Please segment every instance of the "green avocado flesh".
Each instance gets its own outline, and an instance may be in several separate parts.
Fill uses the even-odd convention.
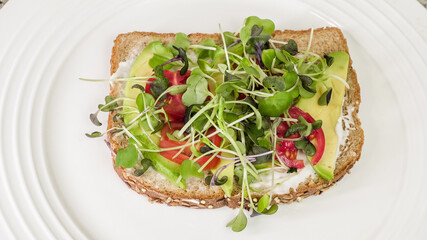
[[[328,105],[320,106],[317,102],[319,98],[327,89],[323,84],[317,84],[317,92],[312,98],[302,99],[298,102],[296,106],[308,113],[316,120],[322,120],[322,126],[325,136],[325,150],[321,159],[313,168],[319,176],[329,181],[334,178],[334,172],[335,168],[338,139],[335,128],[338,120],[341,115],[341,111],[345,90],[345,85],[338,79],[331,77],[324,82],[332,88],[332,95]],[[343,79],[347,79],[347,75],[349,63],[349,55],[345,52],[334,52],[329,55],[334,58],[333,64],[326,70],[326,74],[338,76]]]
[[[180,165],[165,158],[158,153],[154,152],[143,152],[144,157],[151,160],[154,168],[172,182],[181,188],[185,188],[185,183],[180,176]],[[153,48],[160,44],[161,46],[161,41],[154,41],[145,47],[144,49],[135,61],[135,62],[131,69],[129,77],[152,76],[154,70],[149,66],[149,61],[153,56]],[[153,134],[149,134],[151,139],[156,144],[153,144],[141,130],[142,126],[138,126],[129,130],[133,135],[138,137],[143,145],[144,148],[153,149],[158,149],[159,137]],[[133,108],[137,108],[137,107],[134,101],[124,101],[123,104],[124,121],[126,125],[135,118],[140,113],[131,112]],[[137,83],[145,87],[146,83],[141,83],[129,81],[126,85],[125,90],[125,97],[135,99],[142,92],[136,88],[131,87]],[[133,107],[131,108],[126,108],[126,106]]]

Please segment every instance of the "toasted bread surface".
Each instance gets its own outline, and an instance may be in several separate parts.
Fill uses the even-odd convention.
[[[150,169],[140,177],[136,177],[131,170],[120,167],[115,169],[117,173],[130,188],[139,193],[148,196],[149,200],[174,206],[183,206],[195,208],[215,208],[226,206],[233,208],[240,207],[240,188],[236,186],[231,197],[226,197],[220,187],[214,186],[208,186],[200,179],[187,179],[187,189],[182,189],[176,186],[155,170]],[[326,190],[348,173],[360,156],[364,140],[364,135],[358,115],[360,101],[360,90],[356,74],[350,61],[347,82],[350,86],[346,91],[342,109],[343,115],[353,120],[350,124],[343,123],[343,129],[349,132],[344,145],[340,146],[340,154],[337,160],[333,181],[327,181],[315,175],[308,178],[295,189],[291,188],[288,194],[278,194],[273,196],[273,203],[289,203],[313,195],[317,195]],[[114,42],[111,60],[111,74],[116,73],[120,62],[124,62],[129,59],[135,59],[147,44],[154,40],[160,40],[165,44],[174,42],[175,33],[134,32],[119,35]],[[322,56],[335,51],[344,51],[348,53],[347,43],[340,29],[328,27],[314,30],[313,38],[310,51]],[[290,30],[276,31],[272,35],[272,39],[282,41],[293,39],[297,42],[299,49],[307,49],[311,30],[296,31]],[[192,44],[197,44],[205,39],[211,38],[221,45],[220,34],[211,34],[195,33],[188,36]],[[110,142],[114,152],[123,147],[127,146],[127,138],[113,135]],[[110,95],[117,97],[123,96],[125,83],[113,83],[111,87]],[[124,123],[113,121],[114,112],[111,112],[108,123],[108,128],[117,127]],[[252,196],[258,199],[257,193]],[[113,153],[113,164],[115,159]]]

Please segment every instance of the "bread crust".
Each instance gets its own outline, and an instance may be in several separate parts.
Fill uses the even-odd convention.
[[[163,203],[173,206],[182,206],[194,208],[215,208],[226,206],[233,208],[240,207],[241,195],[237,185],[231,197],[225,196],[221,188],[216,186],[207,186],[199,179],[187,180],[187,189],[183,190],[171,183],[154,170],[150,169],[140,177],[135,176],[124,168],[120,167],[115,170],[122,180],[132,189],[138,193],[147,196],[151,202]],[[291,188],[288,194],[274,194],[272,203],[290,203],[312,195],[319,195],[340,180],[345,174],[349,173],[355,162],[359,160],[364,140],[364,133],[361,127],[361,122],[357,115],[361,101],[358,81],[350,58],[347,81],[350,86],[346,91],[342,110],[344,115],[350,114],[354,122],[347,127],[349,132],[345,145],[340,146],[341,153],[337,159],[333,180],[327,181],[317,176],[310,176],[295,189]],[[114,42],[111,60],[111,75],[117,71],[120,62],[123,62],[130,58],[135,58],[147,44],[154,40],[159,40],[166,44],[173,42],[176,34],[170,33],[138,32],[133,32],[119,35]],[[315,29],[312,44],[310,50],[322,56],[335,51],[344,51],[349,53],[347,43],[340,29],[332,27]],[[299,49],[306,49],[308,45],[311,29],[298,31],[290,30],[281,31],[277,30],[272,34],[272,39],[282,41],[293,39],[297,42]],[[213,34],[195,33],[189,35],[190,42],[195,45],[208,38],[212,38],[217,44],[221,44],[220,34]],[[113,151],[117,152],[120,148],[128,146],[125,138],[117,136],[110,136],[110,143]],[[113,83],[109,94],[116,97],[122,95],[121,91],[124,87],[122,83]],[[108,123],[108,129],[119,126],[124,123],[113,121],[114,112],[110,112]],[[252,194],[254,198],[260,198],[256,194]],[[114,166],[115,154],[112,154]]]

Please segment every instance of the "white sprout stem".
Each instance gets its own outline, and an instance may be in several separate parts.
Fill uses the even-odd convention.
[[[193,48],[195,48],[209,50],[214,51],[217,49],[214,47],[212,47],[200,45],[191,45],[188,47]]]
[[[177,177],[176,183],[179,183],[181,181],[182,177],[182,175],[179,175],[178,179]]]
[[[252,199],[250,188],[249,183],[247,178],[248,177],[244,178],[245,183],[246,181],[246,186],[248,194],[247,193],[249,200],[250,204],[253,210],[254,208],[255,210],[255,206]],[[244,172],[246,171],[245,169]]]
[[[219,24],[219,28],[221,35],[221,37],[223,42],[225,54],[228,67],[228,70],[232,70],[231,69],[229,58],[226,44],[224,35],[221,28],[221,24]]]
[[[200,116],[208,109],[218,106],[218,104],[211,105],[210,102],[205,106],[190,119],[183,127],[180,131],[179,130],[178,136],[181,137],[185,131],[195,120],[196,119]]]
[[[310,38],[308,46],[306,51],[309,52],[311,47],[313,37],[314,31],[314,29],[315,28],[311,27],[310,36]]]
[[[307,49],[304,54],[302,58],[300,59],[298,63],[298,67],[300,67],[306,58],[311,47],[313,37],[314,29],[315,28],[311,27],[310,36],[308,45]]]
[[[278,73],[282,73],[282,74],[286,73],[286,72],[280,69],[276,68],[272,68],[271,70]]]
[[[350,87],[346,81],[346,80],[336,75],[329,74],[325,76],[330,77],[331,77],[336,79],[340,81],[344,84],[347,89],[350,88]]]
[[[198,172],[202,172],[205,167],[220,153],[218,152],[217,152],[213,154],[201,167],[198,171]]]
[[[278,140],[285,141],[298,141],[303,139],[305,137],[299,137],[297,138],[278,138]]]
[[[139,140],[135,138],[135,136],[128,131],[125,127],[123,127],[123,131],[130,137],[137,142],[139,146],[143,146],[142,145],[139,141]]]
[[[272,162],[271,166],[272,170],[271,172],[272,178],[272,182],[270,194],[272,197],[274,186],[274,163],[275,155],[277,154],[276,150],[277,140],[277,136],[278,135],[274,134],[277,130],[277,126],[276,128],[272,129],[271,133],[273,142],[273,150],[275,154],[272,155]]]
[[[140,118],[142,116],[148,112],[149,111],[149,107],[148,107],[143,111],[136,117],[127,124],[128,125],[130,125]]]
[[[110,143],[106,140],[104,138],[104,141],[112,154],[115,156],[117,155],[113,150]]]
[[[298,120],[293,118],[288,118],[280,117],[276,117],[271,119],[281,119],[283,121],[298,122]]]
[[[276,151],[272,150],[270,151],[258,154],[253,155],[249,155],[245,157],[254,158],[259,157],[271,154],[275,152]]]
[[[143,131],[143,132],[148,138],[151,143],[157,145],[153,140],[151,137],[151,134],[148,134],[144,128],[140,125],[139,125],[141,130]]]
[[[276,57],[274,57],[272,61],[271,69],[272,68],[273,69],[276,61]]]
[[[246,74],[246,71],[241,71],[235,70],[230,72],[232,73],[230,74]]]
[[[253,76],[251,74],[251,79],[257,83],[258,85],[262,86],[264,85]],[[255,88],[255,85],[254,86]]]
[[[269,42],[271,43],[275,43],[285,45],[289,43],[287,42],[281,41],[270,39]]]
[[[154,131],[155,130],[151,123],[151,120],[149,115],[147,112],[147,123],[151,130],[152,131]],[[147,106],[144,95],[142,95],[143,97],[143,102],[144,106]]]
[[[240,56],[239,55],[232,52],[228,52],[228,54],[229,54],[240,59],[241,60],[244,58]]]
[[[227,127],[232,126],[236,124],[245,120],[246,119],[251,117],[255,115],[256,114],[252,112],[252,113],[249,114],[244,117],[240,118],[239,119],[234,121],[231,123],[227,125]]]
[[[298,85],[299,81],[299,77],[297,77],[297,79],[295,83],[290,89],[286,90],[286,92],[290,92],[295,89]]]
[[[185,147],[181,148],[172,158],[173,160],[175,158],[185,150]],[[189,143],[191,139],[189,138],[186,143],[187,145]]]

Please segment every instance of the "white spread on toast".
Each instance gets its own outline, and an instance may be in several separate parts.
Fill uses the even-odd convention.
[[[274,182],[276,186],[273,191],[274,194],[286,194],[290,192],[290,188],[297,189],[300,183],[304,182],[309,177],[316,174],[304,154],[298,153],[298,159],[303,159],[306,167],[295,173],[289,173],[281,171],[274,171]],[[347,115],[344,116],[342,110],[335,129],[338,137],[337,152],[337,158],[341,153],[340,146],[343,145],[345,146],[345,142],[354,123],[352,115],[354,108],[353,106],[347,106]],[[130,70],[135,62],[136,56],[133,57],[124,62],[120,62],[117,70],[111,77],[111,79],[122,78],[128,77]],[[251,186],[257,189],[269,188],[271,185],[272,173],[259,174],[262,180],[263,181],[252,183]],[[127,175],[133,175],[134,168],[130,168],[125,171]],[[200,202],[195,199],[182,199],[187,202],[198,203]],[[122,92],[121,90],[121,94],[124,94],[124,87]]]
[[[274,182],[275,186],[272,193],[279,194],[285,194],[289,193],[290,188],[296,189],[300,183],[304,182],[309,176],[316,174],[312,167],[310,167],[310,164],[305,155],[298,152],[297,159],[303,159],[306,167],[302,168],[302,169],[295,173],[290,173],[284,172],[285,168],[274,172]],[[253,183],[252,182],[251,187],[258,189],[265,189],[271,187],[272,181],[272,174],[273,173],[269,172],[264,174],[260,174],[262,181]]]

